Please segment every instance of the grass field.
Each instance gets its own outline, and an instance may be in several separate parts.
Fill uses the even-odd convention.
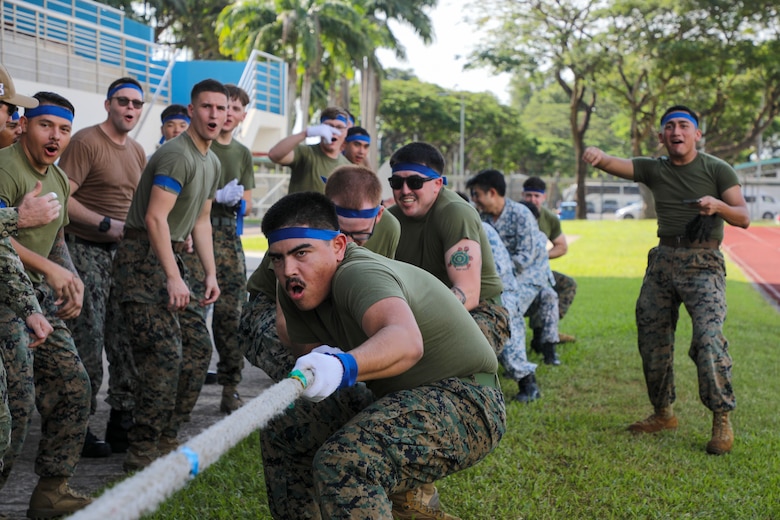
[[[780,421],[778,417],[778,392],[780,320],[777,311],[762,298],[733,264],[728,263],[728,290],[729,313],[725,331],[734,360],[733,381],[739,404],[733,417],[736,439],[733,453],[721,457],[707,456],[703,449],[710,436],[711,415],[699,402],[694,364],[686,356],[691,333],[688,315],[682,310],[677,335],[679,349],[676,358],[678,431],[636,437],[626,431],[626,425],[650,413],[637,349],[633,313],[648,250],[655,241],[655,221],[572,221],[565,224],[567,234],[575,238],[567,256],[553,262],[553,268],[576,277],[579,287],[576,299],[560,330],[577,336],[577,343],[561,346],[562,367],[539,366],[537,374],[543,397],[531,406],[508,402],[508,430],[498,448],[479,465],[438,482],[445,509],[463,519],[780,519]],[[269,518],[257,437],[253,434],[169,501],[151,519],[204,519]],[[501,380],[508,398],[517,391],[512,381]]]

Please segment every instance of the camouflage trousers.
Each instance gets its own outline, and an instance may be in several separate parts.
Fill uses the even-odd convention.
[[[244,365],[238,337],[239,324],[244,303],[246,299],[247,282],[245,258],[240,238],[236,233],[236,228],[234,223],[232,226],[213,226],[213,241],[218,283],[221,291],[219,299],[214,303],[212,326],[215,347],[219,355],[217,367],[217,383],[221,385],[238,385],[241,380],[241,373]]]
[[[511,334],[498,357],[500,362],[504,368],[507,376],[516,381],[536,372],[537,365],[528,361],[526,349],[526,335],[524,314],[533,301],[535,294],[524,289],[530,286],[520,286],[522,291],[503,291],[502,296],[502,302],[509,313],[509,321]]]
[[[45,342],[34,350],[32,367],[29,363],[29,336],[24,322],[19,317],[6,315],[4,308],[0,319],[5,331],[4,359],[9,386],[9,406],[13,419],[11,445],[4,457],[4,466],[0,484],[4,484],[22,448],[33,409],[33,381],[34,385],[34,404],[41,417],[41,436],[35,462],[35,472],[42,477],[71,477],[80,458],[86,433],[91,395],[89,378],[79,357],[69,330],[61,319],[56,317],[55,295],[47,285],[41,283],[36,287],[44,314],[55,330]]]
[[[559,319],[563,319],[568,311],[576,295],[577,285],[575,280],[571,277],[556,271],[552,271],[554,278],[555,284],[554,288],[558,298]]]
[[[559,314],[557,294],[553,288],[549,286],[537,287],[538,292],[525,315],[529,317],[530,325],[535,334],[538,330],[541,336],[537,338],[540,343],[559,343],[559,337],[558,333],[559,323]]]
[[[2,474],[4,464],[3,461],[3,456],[10,446],[11,440],[12,418],[9,407],[9,402],[8,398],[6,373],[4,364],[0,363],[0,474]]]
[[[501,305],[485,300],[481,300],[477,306],[469,312],[485,336],[497,355],[500,355],[510,337],[511,332],[510,327],[510,317],[506,308]]]
[[[688,354],[697,366],[699,393],[702,403],[713,412],[731,411],[736,405],[731,379],[732,360],[728,352],[728,343],[722,331],[727,311],[725,292],[725,265],[722,252],[711,249],[693,249],[659,246],[649,251],[648,264],[636,308],[638,344],[650,401],[656,409],[670,405],[676,400],[673,363],[675,334],[680,305],[684,305],[692,320],[692,337]]]
[[[168,311],[166,281],[163,270],[148,241],[135,239],[126,239],[120,244],[114,264],[115,284],[121,303],[122,313],[133,335],[132,354],[137,374],[133,414],[135,424],[128,433],[129,442],[139,451],[154,451],[160,436],[176,437],[182,422],[187,418],[194,407],[203,384],[211,357],[212,345],[205,319],[205,312],[197,301],[203,297],[192,290],[190,305],[182,312]],[[177,261],[184,280],[191,286],[191,279],[203,280],[203,273],[199,263],[195,266],[200,272],[191,273],[178,254]]]
[[[265,372],[273,381],[277,382],[285,378],[293,368],[296,359],[292,352],[279,341],[276,326],[276,306],[275,302],[262,293],[258,293],[243,306],[238,335],[240,349],[248,361]]]
[[[361,385],[342,390],[320,403],[299,401],[283,415],[271,421],[261,437],[263,461],[270,507],[274,519],[390,519],[392,506],[388,495],[408,490],[440,479],[476,464],[496,447],[506,428],[505,406],[501,390],[452,378],[416,388],[391,393],[377,400]]]
[[[71,331],[74,342],[90,379],[92,395],[90,413],[94,414],[97,409],[97,396],[103,380],[103,349],[106,342],[107,309],[112,280],[113,251],[99,245],[89,245],[76,240],[71,234],[68,238],[68,248],[73,262],[84,285],[84,294],[82,310],[78,317],[66,322]],[[106,353],[110,363],[114,364],[111,354],[113,350],[106,345]]]

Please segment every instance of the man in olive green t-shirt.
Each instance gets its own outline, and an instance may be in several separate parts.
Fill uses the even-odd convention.
[[[706,446],[707,453],[719,455],[731,451],[734,438],[729,416],[736,404],[731,378],[732,362],[722,328],[726,317],[725,264],[719,246],[723,236],[723,222],[743,228],[749,227],[750,219],[738,178],[732,167],[723,161],[697,150],[696,145],[702,138],[698,117],[690,108],[678,104],[666,110],[661,119],[659,139],[666,149],[668,157],[626,159],[613,157],[594,147],[586,148],[582,160],[604,171],[622,178],[646,184],[653,194],[658,218],[659,245],[649,252],[647,269],[636,306],[637,336],[649,398],[655,412],[645,419],[631,424],[629,430],[636,433],[650,433],[677,428],[678,421],[671,407],[676,397],[674,381],[674,339],[681,302],[691,316],[693,332],[688,356],[697,364],[700,401],[713,413],[712,437]]]
[[[267,426],[261,447],[266,477],[270,509],[274,518],[390,518],[394,497],[471,466],[492,451],[505,431],[505,407],[496,376],[497,360],[486,338],[448,288],[427,272],[409,264],[390,260],[348,242],[340,231],[335,206],[325,197],[315,193],[300,193],[286,196],[267,211],[262,223],[278,284],[281,315],[277,325],[281,339],[300,355],[291,375],[303,383],[303,398]],[[357,382],[364,382],[374,395],[367,394]],[[443,515],[436,506],[427,512]]]
[[[342,153],[342,147],[349,125],[349,115],[340,107],[329,107],[322,111],[319,125],[310,126],[302,131],[284,138],[270,149],[268,156],[274,163],[290,167],[291,175],[288,193],[307,191],[315,191],[324,194],[325,182],[335,168],[341,165],[346,165],[351,163]],[[322,140],[317,144],[305,145],[306,137],[318,137]]]
[[[197,83],[192,89],[190,106],[191,124],[187,130],[158,149],[148,162],[133,198],[125,225],[125,236],[117,251],[114,265],[115,289],[129,328],[134,333],[133,358],[138,374],[135,391],[134,423],[128,433],[129,446],[123,467],[127,472],[149,466],[154,459],[176,448],[179,427],[194,406],[203,383],[211,356],[212,345],[204,317],[191,312],[184,312],[190,303],[189,271],[179,256],[185,249],[184,242],[190,234],[202,267],[204,292],[199,304],[204,307],[214,302],[220,294],[216,276],[210,216],[211,204],[220,176],[220,162],[209,146],[219,133],[226,119],[228,96],[225,86],[212,78]]]

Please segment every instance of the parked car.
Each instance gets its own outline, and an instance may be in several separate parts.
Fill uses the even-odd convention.
[[[780,204],[775,197],[764,193],[759,193],[758,195],[752,194],[745,195],[745,200],[747,204],[751,219],[755,220],[760,218],[769,220],[773,219],[778,215],[780,215]]]
[[[615,211],[615,219],[636,219],[640,218],[641,213],[642,209],[642,201],[638,201],[627,205]]]

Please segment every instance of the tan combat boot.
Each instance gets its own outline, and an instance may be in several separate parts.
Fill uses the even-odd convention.
[[[713,416],[712,437],[706,446],[706,452],[710,454],[721,455],[730,452],[733,446],[734,436],[729,417],[729,412],[715,412]]]
[[[129,473],[142,470],[151,464],[155,460],[160,457],[160,453],[155,449],[145,450],[135,447],[131,444],[127,451],[125,459],[123,463],[123,470],[127,473]]]
[[[222,413],[229,414],[241,407],[244,403],[237,391],[236,386],[228,385],[223,386],[222,397],[220,406],[220,410]]]
[[[448,514],[441,510],[439,496],[437,489],[433,484],[423,484],[421,487],[404,492],[389,495],[393,505],[392,510],[392,515],[395,520],[460,520],[459,518]]]
[[[166,455],[177,449],[181,444],[176,437],[171,437],[163,435],[160,438],[158,442],[158,449],[160,456]]]
[[[27,514],[27,518],[53,518],[67,515],[75,512],[87,506],[92,502],[92,498],[76,492],[70,488],[66,477],[41,477],[32,493]]]
[[[668,429],[676,429],[678,426],[678,421],[670,405],[666,407],[656,409],[654,413],[645,419],[631,424],[628,428],[629,431],[637,433],[653,433]]]

